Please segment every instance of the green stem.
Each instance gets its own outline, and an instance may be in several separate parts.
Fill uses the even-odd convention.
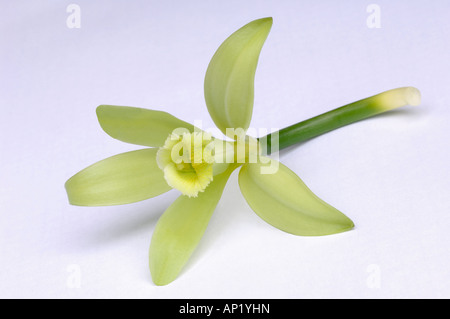
[[[268,135],[259,139],[264,150],[266,150],[265,154],[269,154],[278,150],[281,150],[290,146],[310,139],[341,127],[402,106],[409,105],[419,105],[421,99],[419,91],[412,87],[405,87],[387,91],[371,97],[354,102],[309,119],[290,126]],[[278,147],[274,144],[278,142]]]

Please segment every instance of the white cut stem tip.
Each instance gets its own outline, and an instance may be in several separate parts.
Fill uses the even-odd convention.
[[[398,108],[407,105],[416,106],[421,103],[421,95],[419,90],[413,87],[402,87],[383,92],[374,97],[376,102],[375,107],[384,112],[390,110]]]
[[[412,106],[416,106],[420,105],[421,101],[421,94],[419,90],[413,87],[408,87],[406,88],[405,89],[405,99],[408,104]]]

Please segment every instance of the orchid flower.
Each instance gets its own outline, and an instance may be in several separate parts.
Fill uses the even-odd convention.
[[[181,194],[167,209],[159,219],[153,233],[149,251],[149,266],[153,281],[158,285],[166,285],[175,279],[189,259],[201,239],[232,172],[239,168],[239,185],[242,193],[250,207],[265,221],[276,228],[292,234],[306,236],[318,236],[334,234],[350,230],[355,226],[348,217],[316,196],[293,171],[269,156],[278,150],[354,122],[408,104],[417,106],[420,102],[420,93],[416,88],[408,87],[394,89],[344,106],[305,121],[296,124],[258,139],[245,135],[251,121],[254,95],[254,78],[260,52],[272,26],[272,18],[263,18],[251,22],[239,29],[223,42],[214,55],[207,69],[204,85],[205,101],[210,115],[217,127],[228,138],[221,140],[165,112],[125,106],[101,105],[97,108],[98,120],[104,131],[112,137],[121,141],[147,147],[142,149],[119,154],[100,161],[75,174],[65,184],[70,204],[82,206],[98,206],[128,204],[154,197],[176,188]]]

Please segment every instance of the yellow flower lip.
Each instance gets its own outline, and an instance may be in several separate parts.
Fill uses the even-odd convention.
[[[181,133],[173,133],[169,135],[164,144],[158,151],[156,157],[157,163],[159,167],[164,173],[164,177],[169,186],[178,189],[181,193],[190,197],[197,197],[199,192],[203,192],[213,179],[213,166],[214,162],[212,153],[208,151],[207,147],[211,142],[211,135],[203,132],[195,132],[191,133],[186,131]]]

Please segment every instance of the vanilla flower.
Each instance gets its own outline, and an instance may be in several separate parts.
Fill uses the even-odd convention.
[[[254,93],[254,78],[260,52],[272,26],[271,17],[252,21],[231,35],[216,51],[207,69],[204,88],[207,108],[215,124],[227,136],[228,140],[221,140],[165,112],[125,106],[101,105],[96,109],[99,122],[104,131],[117,140],[148,147],[143,149],[119,154],[95,163],[74,175],[65,184],[70,204],[84,206],[100,206],[132,203],[154,197],[173,189],[179,190],[180,196],[167,209],[158,221],[152,236],[149,253],[149,265],[153,280],[158,285],[168,284],[177,277],[201,239],[231,173],[239,168],[239,185],[242,193],[250,207],[264,220],[276,228],[295,235],[310,236],[328,235],[350,230],[355,226],[348,217],[316,196],[293,171],[268,155],[276,151],[351,123],[408,104],[417,106],[420,102],[420,93],[416,88],[408,87],[394,89],[347,105],[257,139],[246,135],[252,117]]]

